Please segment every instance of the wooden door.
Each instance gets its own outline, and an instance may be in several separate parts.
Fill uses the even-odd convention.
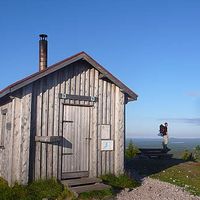
[[[89,140],[90,134],[90,125],[89,121],[90,117],[90,107],[78,106],[64,105],[63,122],[63,131],[62,154],[62,179],[79,177],[84,176],[88,176],[89,166],[89,146],[90,138]]]

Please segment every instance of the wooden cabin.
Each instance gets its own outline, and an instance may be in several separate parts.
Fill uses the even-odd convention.
[[[59,180],[78,177],[95,177],[109,173],[118,174],[123,172],[124,168],[125,119],[125,105],[130,101],[137,100],[137,95],[109,72],[84,52],[79,53],[49,67],[47,67],[46,39],[43,36],[40,40],[40,71],[3,89],[0,93],[0,176],[7,180],[11,186],[16,181],[23,184],[35,179],[55,177]]]

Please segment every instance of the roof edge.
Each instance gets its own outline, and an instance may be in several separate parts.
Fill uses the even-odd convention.
[[[129,101],[136,100],[137,100],[138,95],[135,93],[124,84],[118,79],[114,76],[102,66],[86,53],[83,51],[80,52],[74,55],[56,63],[50,66],[46,69],[42,71],[38,72],[35,73],[10,85],[0,91],[0,98],[1,98],[31,83],[43,77],[60,69],[70,64],[79,60],[83,59],[85,60],[95,68],[107,78],[110,80],[120,88],[122,92],[127,94],[129,98]]]
[[[72,56],[65,59],[54,64],[50,66],[44,70],[43,71],[39,71],[28,76],[20,80],[15,82],[12,84],[11,84],[0,91],[0,98],[1,98],[6,95],[12,92],[14,92],[13,88],[19,84],[20,84],[30,79],[34,78],[39,75],[42,74],[48,74],[48,72],[52,70],[54,67],[64,63],[67,62],[67,61],[77,57],[78,56],[83,55],[81,54],[85,54],[85,52],[81,51],[83,52],[80,52]],[[51,71],[50,73],[52,73]]]

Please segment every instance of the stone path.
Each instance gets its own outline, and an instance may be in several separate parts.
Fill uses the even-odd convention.
[[[115,199],[120,200],[200,200],[200,197],[195,196],[185,191],[181,188],[177,186],[175,186],[169,183],[163,182],[160,181],[155,179],[149,178],[148,177],[143,179],[142,184],[141,186],[130,191],[127,189],[124,190],[119,193]]]

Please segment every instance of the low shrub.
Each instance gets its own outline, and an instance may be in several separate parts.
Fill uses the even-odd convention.
[[[103,189],[105,190],[97,191],[85,192],[80,194],[78,199],[83,200],[91,200],[95,199],[99,200],[111,197],[113,196],[113,193],[111,189]]]
[[[11,200],[13,195],[12,190],[8,185],[8,183],[2,178],[0,178],[0,200]]]
[[[194,157],[195,161],[196,161],[200,162],[200,145],[199,145],[195,147],[194,153]]]
[[[108,175],[104,175],[101,177],[103,181],[104,182],[109,185],[110,185],[115,188],[121,189],[126,188],[132,189],[140,185],[139,182],[136,181],[128,177],[127,175],[123,174],[122,174],[118,176],[116,176],[112,174],[106,174]]]
[[[186,149],[183,153],[182,158],[183,160],[188,161],[193,161],[194,159],[193,154],[187,150]]]
[[[31,200],[31,198],[30,198],[28,193],[27,186],[23,186],[18,184],[19,183],[15,183],[15,184],[12,188],[13,199],[16,200]]]
[[[61,183],[58,183],[56,179],[49,179],[47,180],[38,180],[33,182],[29,185],[28,186],[28,191],[29,195],[32,200],[41,200],[42,198],[55,199],[62,193],[64,188],[63,187]]]
[[[58,196],[57,200],[67,200],[65,199],[69,200],[73,200],[76,199],[73,193],[66,187],[64,187],[64,189],[60,195]]]
[[[125,155],[126,159],[129,159],[127,160],[134,158],[137,154],[138,153],[140,152],[138,148],[133,144],[132,140],[130,140],[130,143],[129,141],[128,146],[125,151]]]
[[[4,179],[0,178],[0,200],[40,200],[44,198],[50,199],[53,200],[62,200],[66,199],[70,200],[74,199],[74,194],[70,191],[59,182],[56,179],[40,180],[35,181],[26,186],[20,185],[17,182],[13,187],[9,187],[7,182]]]

